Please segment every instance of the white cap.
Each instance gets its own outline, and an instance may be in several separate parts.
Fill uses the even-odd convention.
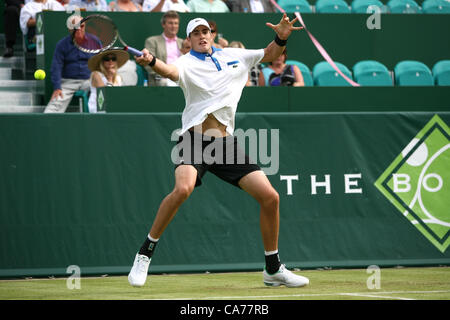
[[[211,29],[208,22],[205,19],[201,18],[196,18],[194,19],[193,19],[188,23],[186,31],[187,37],[189,37],[190,33],[197,27],[200,25],[206,26],[210,31]]]
[[[84,18],[77,14],[73,14],[67,18],[66,23],[67,28],[71,31],[75,29],[79,29],[80,27],[80,21]]]

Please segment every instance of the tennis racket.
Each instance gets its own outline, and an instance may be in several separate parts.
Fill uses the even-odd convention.
[[[87,53],[93,53],[95,54],[108,49],[112,47],[117,40],[123,45],[123,50],[127,51],[136,56],[141,56],[143,53],[139,50],[128,46],[120,36],[118,29],[112,19],[104,15],[94,14],[96,15],[91,15],[84,18],[76,25],[75,29],[78,29],[84,25],[85,36],[82,41],[77,41],[74,39],[75,31],[72,36],[74,45],[80,50]]]

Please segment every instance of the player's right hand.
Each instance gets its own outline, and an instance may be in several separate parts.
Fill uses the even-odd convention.
[[[146,66],[147,65],[152,61],[153,57],[149,52],[148,50],[144,48],[142,51],[143,54],[139,57],[135,56],[135,59],[138,64],[142,66]]]

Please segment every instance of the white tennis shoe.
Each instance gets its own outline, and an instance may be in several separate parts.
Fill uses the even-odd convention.
[[[309,284],[309,279],[305,277],[297,275],[293,273],[286,268],[284,264],[282,264],[277,272],[271,275],[264,268],[263,275],[263,281],[266,286],[277,286],[284,285],[288,287],[301,287]]]
[[[134,286],[139,287],[143,286],[145,284],[148,273],[148,269],[151,261],[151,259],[144,255],[137,253],[134,261],[133,266],[128,276],[128,280],[130,284],[130,285]]]

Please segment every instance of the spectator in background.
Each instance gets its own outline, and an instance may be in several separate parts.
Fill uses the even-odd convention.
[[[35,42],[35,36],[36,18],[36,14],[44,10],[65,11],[64,7],[56,0],[35,0],[27,3],[23,6],[20,12],[20,27],[24,35],[26,35],[29,42]]]
[[[231,4],[231,11],[234,12],[241,12],[262,13],[271,13],[276,12],[276,8],[275,7],[271,2],[270,0],[231,0],[227,1]]]
[[[232,1],[234,0],[222,0],[227,6],[230,12],[232,9]]]
[[[137,12],[142,11],[142,7],[140,4],[136,3],[131,0],[117,0],[109,3],[109,7],[110,11],[123,12]]]
[[[294,65],[288,65],[285,63],[287,59],[287,50],[285,49],[281,55],[276,59],[270,63],[267,67],[263,68],[259,76],[259,86],[304,86],[304,82],[302,74],[298,66]]]
[[[125,64],[118,69],[118,74],[122,79],[122,86],[136,86],[139,80],[136,62],[134,60],[128,59]]]
[[[4,58],[12,57],[14,54],[13,47],[16,42],[17,34],[17,30],[19,26],[20,11],[24,4],[24,0],[5,0],[4,19],[4,26],[6,47],[3,56]]]
[[[84,41],[92,41],[86,34],[84,28],[84,24],[79,24],[83,17],[77,15],[72,15],[67,20],[66,24],[70,34],[59,41],[56,45],[52,61],[51,70],[51,79],[54,91],[50,100],[44,112],[47,113],[64,113],[72,98],[74,93],[79,90],[89,91],[89,83],[90,71],[88,67],[88,59],[94,54],[89,54],[81,51],[74,45],[73,41],[80,43]]]
[[[223,48],[228,47],[229,43],[228,42],[223,36],[222,34],[218,32],[218,28],[216,22],[212,20],[209,20],[208,22],[209,24],[211,29],[212,39],[213,42],[212,45],[217,48]],[[217,37],[217,44],[215,41]]]
[[[183,0],[144,0],[142,7],[143,7],[143,11],[156,12],[165,12],[169,11],[186,12],[190,12],[189,8],[187,6]]]
[[[59,3],[67,9],[70,4],[71,0],[57,0]],[[28,0],[26,0],[27,3]]]
[[[223,1],[219,0],[190,0],[186,3],[191,12],[214,12],[218,13],[223,12],[230,12],[229,8],[227,6]]]
[[[172,63],[182,54],[180,50],[182,46],[183,39],[178,37],[179,25],[180,20],[179,15],[176,11],[168,11],[161,17],[161,24],[163,29],[163,33],[159,35],[148,37],[145,41],[145,48],[151,52],[154,56],[168,64]],[[169,79],[163,78],[153,71],[152,67],[146,66],[146,69],[148,73],[148,80],[149,86],[165,86],[169,85],[171,86],[176,85]]]
[[[75,6],[81,9],[85,9],[87,11],[108,11],[109,8],[107,3],[106,0],[70,0],[70,6]]]
[[[256,65],[249,69],[249,77],[246,86],[258,86],[258,79],[261,67],[261,66],[260,62]],[[233,41],[229,44],[228,48],[234,48],[245,49],[245,47],[242,42],[238,41]]]
[[[89,113],[97,113],[97,88],[108,86],[122,86],[122,79],[117,70],[124,65],[129,59],[129,54],[123,50],[110,49],[97,54],[88,60],[88,66],[91,72],[90,81],[90,95],[88,104],[89,108]]]

